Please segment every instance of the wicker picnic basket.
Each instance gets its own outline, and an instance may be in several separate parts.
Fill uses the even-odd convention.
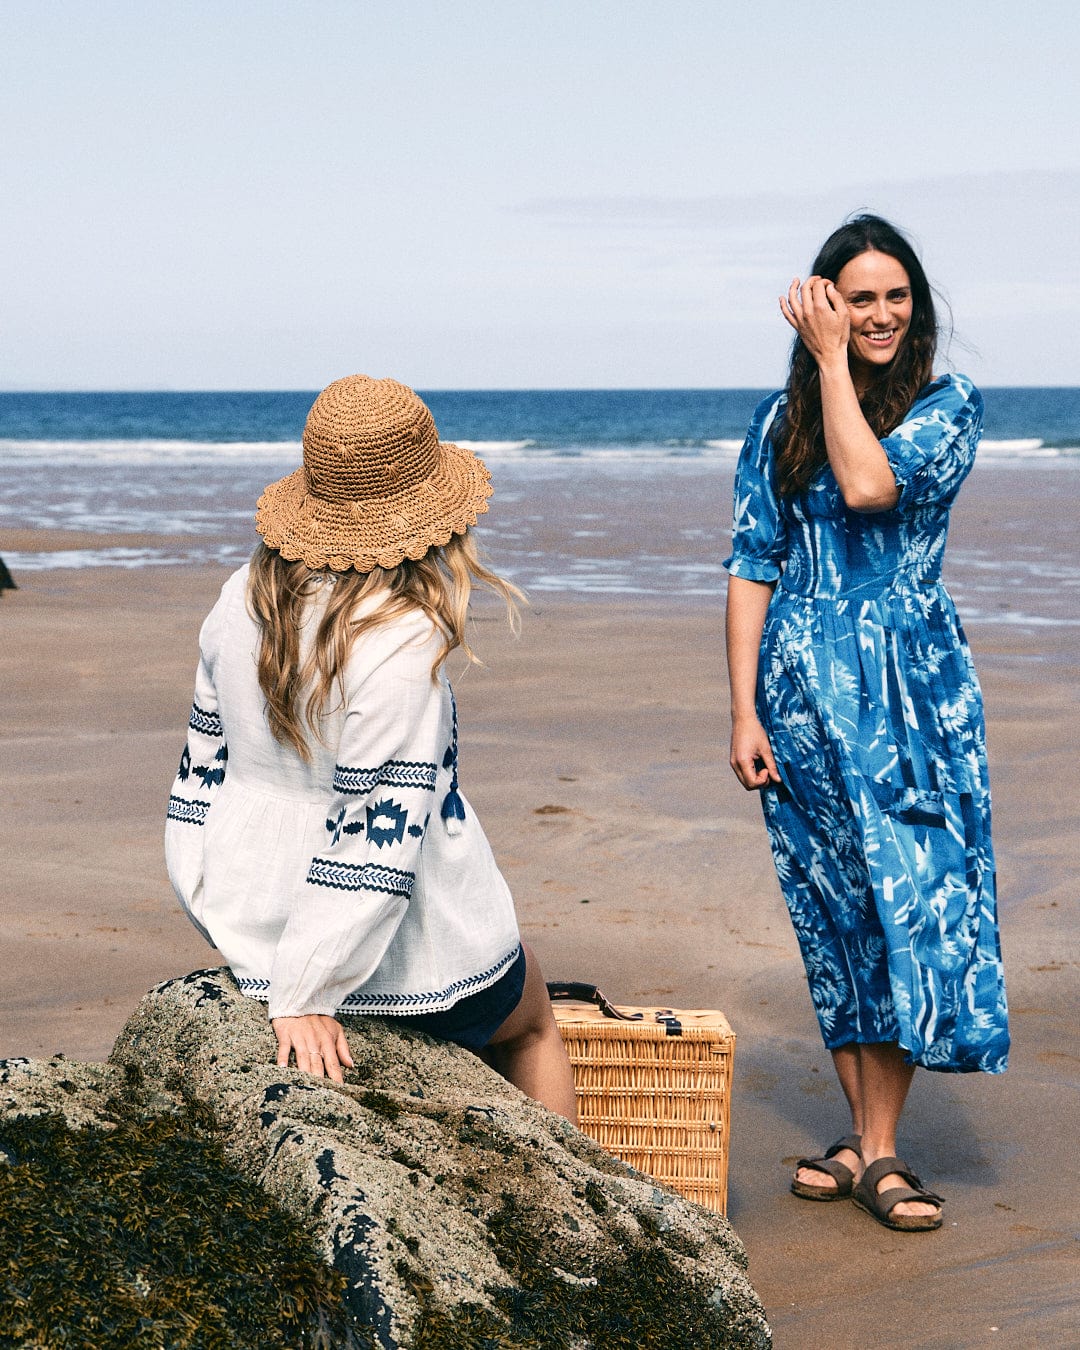
[[[548,986],[557,1023],[574,1072],[581,1130],[613,1155],[697,1203],[723,1214],[726,1210],[730,1128],[730,1103],[735,1037],[723,1013],[711,1010],[677,1010],[644,1007],[613,1007],[594,985],[554,982]]]

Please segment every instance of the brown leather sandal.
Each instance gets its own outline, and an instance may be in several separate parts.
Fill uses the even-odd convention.
[[[896,1231],[931,1231],[941,1227],[943,1198],[923,1188],[921,1180],[897,1157],[884,1157],[867,1166],[860,1181],[853,1187],[852,1196],[854,1203],[867,1212],[881,1224]],[[892,1215],[895,1205],[910,1201],[917,1201],[938,1205],[938,1213],[931,1215]],[[879,1194],[877,1188],[880,1181],[888,1174],[899,1174],[908,1185],[893,1187]]]
[[[830,1147],[822,1158],[800,1159],[796,1166],[796,1172],[801,1168],[806,1167],[828,1174],[837,1182],[835,1187],[821,1186],[792,1179],[791,1192],[801,1198],[825,1202],[849,1198],[853,1193],[854,1173],[847,1165],[835,1160],[835,1155],[845,1149],[854,1152],[861,1158],[861,1135],[849,1135],[839,1140]]]

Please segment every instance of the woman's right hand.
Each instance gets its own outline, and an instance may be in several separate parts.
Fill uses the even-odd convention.
[[[837,364],[846,370],[848,366],[847,352],[850,335],[850,313],[839,291],[831,280],[815,275],[802,282],[797,277],[791,283],[788,294],[778,299],[784,317],[799,336],[819,367],[829,363]]]
[[[279,1017],[271,1020],[278,1042],[277,1066],[289,1066],[290,1055],[294,1056],[297,1068],[316,1077],[326,1076],[337,1082],[343,1082],[342,1066],[355,1067],[343,1028],[335,1018],[325,1015],[310,1014],[294,1017]]]
[[[754,715],[733,720],[731,740],[730,764],[740,783],[749,791],[759,790],[773,784],[779,784],[781,780],[777,770],[767,734],[759,719]]]

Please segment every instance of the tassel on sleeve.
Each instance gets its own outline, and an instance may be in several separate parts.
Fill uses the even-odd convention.
[[[458,725],[455,699],[451,688],[452,727],[451,742],[444,757],[443,766],[451,768],[451,778],[450,789],[442,802],[441,815],[446,832],[450,836],[460,835],[466,815],[464,804],[458,790]]]

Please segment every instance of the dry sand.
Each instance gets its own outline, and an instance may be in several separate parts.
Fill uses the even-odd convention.
[[[1062,1346],[1080,1343],[1080,1219],[1074,1151],[1080,1069],[1075,765],[1080,751],[1075,713],[1079,627],[969,626],[987,697],[1002,915],[1014,1033],[1013,1068],[1002,1078],[918,1074],[901,1134],[903,1155],[948,1201],[944,1230],[932,1235],[893,1235],[849,1204],[807,1205],[786,1193],[792,1161],[846,1131],[839,1094],[816,1029],[793,936],[775,882],[756,799],[741,791],[726,766],[727,706],[719,604],[675,600],[538,597],[516,642],[488,608],[481,611],[476,640],[489,665],[456,680],[463,727],[461,774],[515,894],[522,926],[550,977],[593,979],[616,1001],[723,1007],[737,1033],[730,1216],[750,1251],[751,1276],[768,1309],[779,1346],[799,1350],[894,1347]],[[141,993],[160,980],[217,962],[174,903],[161,858],[162,817],[190,703],[197,629],[226,572],[174,567],[25,573],[0,601],[2,720],[0,1054],[101,1059]],[[1073,529],[1064,475],[1015,481],[988,475],[968,489],[954,526],[954,545],[986,545],[1004,506],[1066,539]],[[23,533],[3,543],[23,549],[130,543],[130,538]]]

